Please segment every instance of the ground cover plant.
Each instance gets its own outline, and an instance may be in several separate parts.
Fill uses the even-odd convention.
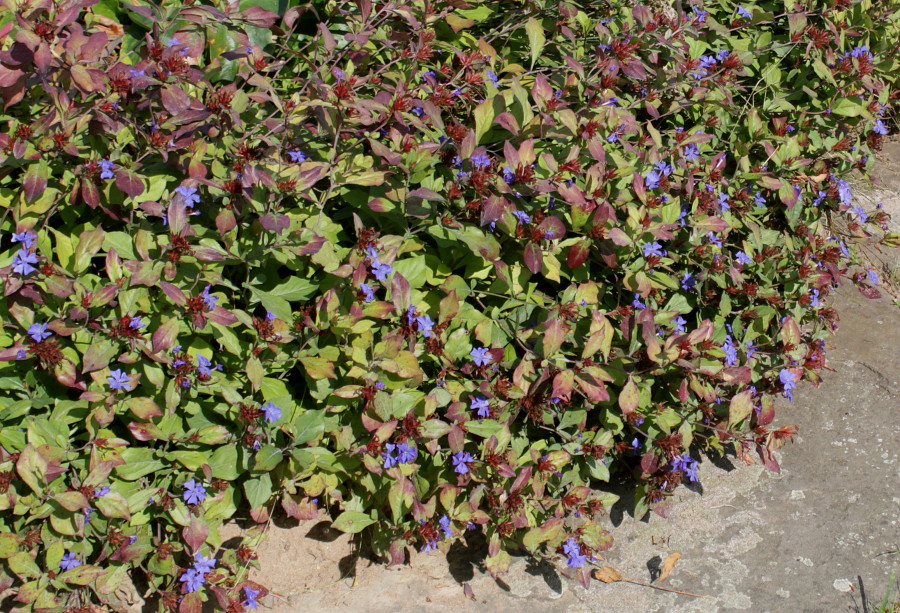
[[[801,380],[817,382],[826,365],[826,339],[839,322],[828,296],[842,279],[874,298],[879,280],[853,257],[853,241],[875,239],[887,216],[855,205],[845,176],[866,166],[895,123],[898,2],[831,0],[631,6],[631,2],[335,2],[306,4],[7,0],[0,22],[0,277],[2,284],[0,350],[0,596],[11,611],[90,611],[93,603],[122,606],[115,589],[128,574],[159,610],[199,611],[204,601],[229,612],[254,609],[265,586],[246,580],[257,536],[276,509],[300,521],[329,510],[336,529],[357,534],[393,565],[405,562],[408,549],[442,549],[474,530],[489,540],[488,570],[501,575],[515,550],[556,559],[585,583],[595,555],[613,545],[602,514],[617,499],[602,486],[623,474],[639,482],[633,512],[666,514],[674,488],[696,476],[699,451],[724,448],[778,470],[772,451],[795,434],[789,426],[774,428],[774,396],[790,396]],[[239,547],[223,547],[219,528],[231,518],[259,523]]]

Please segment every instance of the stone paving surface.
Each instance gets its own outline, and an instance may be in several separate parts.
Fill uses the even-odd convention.
[[[804,384],[795,394],[795,403],[781,402],[777,425],[797,424],[798,440],[780,451],[781,474],[766,471],[759,465],[745,466],[733,458],[703,459],[698,490],[678,489],[675,510],[667,520],[652,514],[641,522],[614,507],[611,517],[616,544],[604,563],[615,567],[627,578],[646,583],[657,576],[660,560],[675,550],[683,555],[672,574],[659,586],[709,597],[679,595],[628,583],[605,584],[595,581],[588,590],[558,574],[551,563],[535,564],[524,558],[515,559],[510,573],[496,583],[477,563],[484,550],[454,547],[448,562],[440,552],[414,555],[411,565],[394,571],[351,556],[348,538],[314,522],[295,529],[275,528],[260,553],[264,571],[253,577],[279,594],[263,601],[277,613],[315,611],[528,611],[586,613],[610,611],[688,613],[751,611],[755,613],[862,611],[860,583],[870,602],[883,597],[891,570],[900,570],[900,361],[900,311],[886,299],[869,301],[848,286],[838,292],[837,307],[843,318],[827,362],[835,369],[818,389]],[[461,582],[468,582],[477,600],[465,599]],[[352,568],[356,577],[340,580]]]

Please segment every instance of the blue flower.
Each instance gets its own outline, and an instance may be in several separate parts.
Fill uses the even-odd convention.
[[[398,457],[394,454],[396,450],[397,445],[393,443],[387,443],[385,446],[386,449],[383,453],[383,465],[385,469],[389,469],[398,464]]]
[[[461,451],[453,455],[451,459],[454,466],[454,471],[458,474],[467,474],[469,471],[468,463],[474,462],[474,457],[469,452]]]
[[[27,332],[35,342],[40,342],[52,335],[52,332],[48,331],[48,324],[44,323],[35,323],[30,326]]]
[[[838,186],[839,197],[842,203],[850,205],[852,201],[852,192],[850,186],[846,181],[841,179],[837,179],[836,182]]]
[[[146,326],[142,321],[140,316],[132,317],[128,325],[131,329],[138,330]]]
[[[211,310],[215,308],[219,297],[210,295],[209,292],[211,285],[207,285],[201,294],[201,297],[207,310]]]
[[[112,370],[107,378],[108,383],[111,390],[116,390],[129,391],[130,387],[130,377],[120,369]]]
[[[129,71],[130,76],[134,78],[135,77],[140,77],[145,76],[145,70],[131,69]]]
[[[683,147],[683,154],[686,160],[690,161],[694,161],[698,158],[700,153],[699,149],[696,144],[692,143]]]
[[[204,356],[198,354],[197,359],[197,366],[200,376],[205,377],[211,376],[211,368],[212,364],[210,360]]]
[[[419,330],[422,333],[423,337],[428,338],[432,336],[432,329],[435,322],[427,315],[417,316],[415,320]]]
[[[487,418],[490,414],[490,410],[489,401],[485,398],[481,396],[478,396],[471,401],[470,406],[471,409],[476,411],[476,414],[481,418]]]
[[[753,260],[746,253],[742,251],[738,251],[735,257],[738,262],[745,265],[752,263]]]
[[[681,288],[684,290],[689,290],[694,288],[696,281],[694,275],[691,273],[685,272],[681,280]]]
[[[685,326],[687,321],[680,315],[674,319],[670,322],[675,324],[675,332],[680,334],[685,332],[686,330]]]
[[[197,192],[197,188],[189,186],[180,186],[175,189],[175,192],[180,195],[186,207],[191,208],[200,202],[200,197]]]
[[[83,564],[77,559],[75,554],[71,552],[68,552],[63,555],[61,560],[59,564],[60,568],[64,570],[69,570],[77,567]]]
[[[273,423],[281,418],[282,414],[282,410],[271,402],[267,402],[261,406],[260,409],[262,411],[267,422]]]
[[[722,211],[726,211],[730,210],[730,203],[729,205],[727,194],[721,193],[718,197],[718,203]]]
[[[588,558],[589,557],[581,552],[581,547],[574,538],[570,537],[563,545],[563,551],[567,558],[566,562],[569,567],[574,568],[580,568],[584,565]]]
[[[708,237],[711,243],[717,247],[721,248],[722,244],[721,239],[719,239],[716,235],[711,232],[708,232]]]
[[[632,306],[638,309],[645,309],[646,305],[640,301],[640,294],[635,293],[634,295],[634,299],[632,303]]]
[[[524,212],[516,210],[511,213],[515,216],[519,222],[519,223],[523,224],[527,224],[531,222],[531,216]]]
[[[488,69],[486,72],[489,79],[495,86],[498,84],[499,78],[492,70]]]
[[[445,515],[440,518],[438,522],[441,527],[444,531],[444,538],[450,538],[456,535],[451,528],[451,522],[447,515]]]
[[[20,249],[13,258],[13,265],[12,270],[17,274],[26,276],[37,269],[31,264],[36,264],[38,260],[37,256],[33,253],[28,252],[24,249]]]
[[[752,18],[752,13],[742,6],[738,6],[740,7],[737,7],[737,12],[741,17],[748,18],[748,19]]]
[[[660,161],[655,164],[654,169],[666,176],[670,175],[673,169],[671,165],[665,161]]]
[[[706,16],[710,13],[695,6],[691,8],[696,15],[696,17],[698,22],[703,24],[706,20]]]
[[[646,243],[641,246],[642,252],[645,257],[656,256],[665,256],[666,254],[659,242],[655,241],[651,243]]]
[[[408,443],[401,443],[396,446],[397,457],[397,461],[402,464],[408,464],[414,462],[418,455],[418,451],[415,445]]]
[[[96,497],[102,497],[110,492],[110,486],[102,486],[93,490],[93,495]]]
[[[173,46],[181,44],[179,40],[177,38],[173,37],[167,40],[165,44],[167,45],[165,46]]]
[[[779,373],[779,379],[784,388],[784,394],[792,403],[792,392],[796,387],[796,382],[797,376],[788,369],[784,368]]]
[[[479,154],[473,156],[470,158],[472,163],[475,167],[485,167],[490,166],[491,162],[490,157],[485,154]]]
[[[879,278],[875,270],[869,269],[867,272],[867,278],[869,282],[873,285],[879,285]]]
[[[739,363],[737,350],[730,335],[726,335],[725,341],[723,345],[723,349],[725,353],[726,363],[727,366],[735,366]]]
[[[470,352],[473,362],[478,366],[484,366],[492,362],[492,357],[488,348],[473,348]]]
[[[385,384],[381,381],[379,380],[374,384],[375,389],[379,390],[383,390],[385,388]]]
[[[110,179],[114,177],[112,170],[115,164],[110,161],[106,160],[99,160],[98,163],[101,169],[100,178],[103,179]]]
[[[819,290],[813,287],[810,291],[810,305],[815,308],[820,306],[819,294]]]
[[[658,171],[652,170],[646,175],[645,180],[645,187],[648,189],[654,189],[658,187],[660,183],[661,175]]]
[[[24,349],[20,349],[17,351],[16,358],[18,360],[23,360],[27,358],[27,353]]]
[[[373,301],[375,297],[374,295],[374,291],[373,287],[368,284],[364,282],[360,282],[360,289],[363,293],[365,302],[369,302]]]
[[[197,482],[193,478],[181,484],[184,488],[183,497],[184,501],[189,504],[201,504],[205,499],[206,495],[206,491],[203,485]]]
[[[33,245],[37,235],[32,233],[28,231],[24,231],[20,233],[13,233],[12,238],[13,243],[17,242],[21,242],[26,249],[30,249],[32,245]]]
[[[392,273],[393,271],[392,267],[377,260],[371,264],[371,270],[376,279],[380,281],[385,281],[388,275]]]
[[[200,590],[205,582],[205,578],[204,574],[199,572],[193,568],[189,568],[184,571],[180,578],[180,582],[184,583],[184,591],[188,593],[196,592]]]
[[[308,159],[307,155],[301,150],[293,150],[288,152],[288,156],[290,157],[291,162],[296,163],[304,162]]]
[[[215,558],[204,556],[198,552],[194,554],[194,569],[198,572],[204,574],[208,573],[215,567],[216,563]]]
[[[508,184],[512,184],[516,179],[516,175],[509,166],[503,168],[502,174],[504,181]]]
[[[251,609],[258,609],[258,603],[255,598],[260,594],[260,590],[254,589],[248,586],[244,586],[244,591],[246,599],[243,603],[246,608]]]

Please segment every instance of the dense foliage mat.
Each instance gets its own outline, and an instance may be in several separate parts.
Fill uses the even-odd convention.
[[[816,382],[826,365],[825,339],[839,321],[828,296],[844,278],[874,297],[878,278],[851,255],[855,240],[899,242],[884,232],[886,214],[854,205],[847,173],[868,168],[897,108],[898,1],[836,0],[632,6],[632,2],[330,2],[152,3],[141,0],[5,1],[0,21],[0,282],[0,388],[0,592],[4,610],[92,611],[91,603],[122,607],[116,588],[129,574],[155,608],[195,612],[208,600],[231,612],[254,608],[265,587],[246,580],[254,549],[275,509],[301,521],[330,511],[335,529],[353,533],[393,564],[405,562],[408,549],[443,549],[472,530],[487,535],[490,572],[503,573],[514,549],[557,558],[585,583],[594,554],[613,545],[602,515],[616,500],[602,485],[619,476],[636,480],[635,514],[666,513],[672,491],[685,480],[696,480],[699,451],[723,449],[778,470],[772,451],[795,431],[772,427],[775,395],[790,396],[801,379]],[[256,524],[238,548],[223,548],[220,528],[231,518]]]

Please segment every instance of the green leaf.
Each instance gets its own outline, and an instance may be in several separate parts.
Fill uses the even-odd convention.
[[[21,578],[35,578],[41,576],[42,572],[38,566],[28,553],[24,552],[20,552],[10,557],[7,561],[10,569]]]
[[[748,416],[752,411],[752,392],[748,390],[735,395],[730,402],[729,413],[729,426],[733,427]]]
[[[268,502],[272,494],[272,481],[269,473],[263,473],[261,476],[245,481],[243,486],[249,504],[252,509],[256,509],[261,507]]]
[[[257,451],[254,457],[254,464],[253,469],[257,471],[265,472],[273,470],[280,463],[284,456],[282,450],[273,445],[266,445]]]
[[[475,126],[475,144],[480,143],[482,138],[490,128],[495,117],[494,100],[493,96],[480,103],[474,110]]]
[[[246,285],[256,299],[260,301],[265,309],[271,312],[278,318],[286,322],[293,322],[292,310],[288,301],[283,297],[274,295],[270,293],[259,290],[250,285]]]
[[[836,114],[850,117],[863,116],[868,117],[869,115],[864,105],[857,99],[845,97],[840,99],[831,106],[832,112]]]
[[[337,378],[334,371],[334,364],[326,358],[310,356],[300,356],[300,361],[303,365],[306,373],[311,379],[318,380],[328,378],[334,379]]]
[[[343,532],[353,534],[357,533],[376,522],[370,516],[364,513],[356,511],[343,511],[335,520],[332,524],[332,527]]]
[[[0,533],[0,559],[5,559],[10,557],[16,553],[21,539],[17,535],[7,532]]]
[[[314,295],[318,289],[318,285],[300,277],[293,276],[283,283],[270,290],[269,295],[277,298],[281,298],[288,301],[305,301]]]
[[[542,25],[535,18],[529,18],[526,22],[525,27],[529,41],[531,61],[531,67],[533,68],[546,42],[546,39]]]
[[[296,444],[302,444],[314,439],[321,435],[324,431],[325,427],[324,416],[324,411],[318,410],[313,411],[309,410],[299,414],[293,423],[294,432],[291,440]]]

